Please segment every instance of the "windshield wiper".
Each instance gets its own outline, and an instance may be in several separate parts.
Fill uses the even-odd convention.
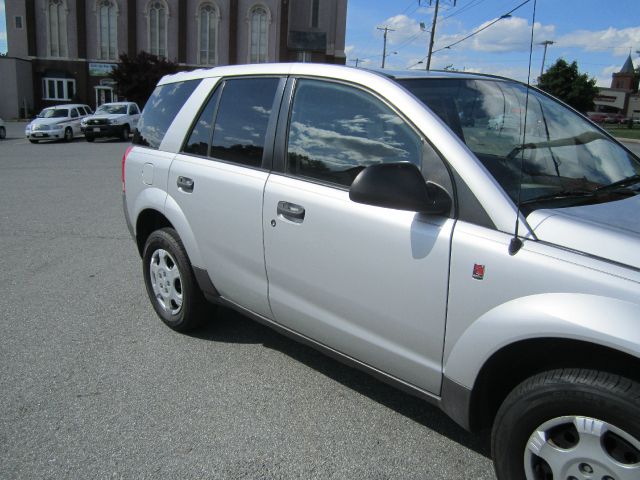
[[[616,190],[616,189],[629,187],[638,183],[640,183],[640,174],[636,174],[631,176],[630,176],[620,180],[607,185],[602,186],[595,189],[595,192],[600,192],[605,191]]]
[[[521,202],[521,205],[533,204],[546,201],[559,200],[567,198],[580,198],[597,196],[603,193],[622,189],[640,183],[640,174],[636,174],[631,176],[604,186],[602,186],[592,190],[583,189],[565,190],[558,191],[532,198]]]
[[[591,190],[586,190],[576,189],[574,190],[564,190],[558,191],[548,194],[543,195],[530,199],[520,202],[520,205],[525,205],[532,204],[545,201],[554,200],[558,200],[568,198],[579,198],[593,196],[595,191]]]
[[[568,137],[534,143],[528,143],[519,145],[513,148],[506,156],[507,159],[513,159],[518,152],[526,149],[547,148],[583,145],[597,140],[605,138],[603,135],[597,132],[585,132],[574,137]]]

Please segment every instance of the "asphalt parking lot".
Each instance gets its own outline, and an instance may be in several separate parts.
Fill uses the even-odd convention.
[[[8,123],[8,138],[0,143],[0,249],[2,253],[0,315],[0,478],[83,478],[364,479],[494,479],[486,438],[467,434],[435,408],[227,310],[221,310],[206,327],[190,336],[173,333],[158,320],[146,298],[137,254],[123,219],[120,190],[120,162],[126,143],[115,140],[98,140],[92,145],[77,137],[72,143],[30,144],[23,138],[23,124]]]

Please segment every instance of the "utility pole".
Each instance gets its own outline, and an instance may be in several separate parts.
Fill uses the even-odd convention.
[[[547,50],[547,47],[555,43],[554,41],[547,40],[542,42],[539,44],[544,46],[544,50],[541,68],[540,73],[540,78],[543,74]]]
[[[384,69],[385,65],[386,54],[387,36],[388,31],[396,31],[385,25],[384,27],[377,27],[378,30],[383,30],[384,32],[383,54],[382,59],[381,68]]]
[[[436,0],[434,15],[433,20],[432,27],[430,35],[430,41],[428,53],[426,66],[426,70],[430,70],[431,59],[433,50],[435,33],[440,0]]]

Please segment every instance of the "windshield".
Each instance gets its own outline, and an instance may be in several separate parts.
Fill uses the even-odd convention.
[[[410,79],[398,81],[414,94],[445,122],[480,160],[513,200],[517,203],[519,188],[522,203],[528,207],[524,210],[560,205],[548,204],[561,200],[561,206],[576,205],[588,198],[590,202],[608,201],[603,194],[612,195],[612,189],[600,189],[605,186],[626,180],[623,184],[626,189],[633,183],[628,180],[640,174],[640,164],[637,159],[587,121],[559,103],[533,89],[529,91],[528,105],[525,85],[501,80],[451,79]],[[628,196],[634,194],[627,189]]]
[[[127,105],[105,105],[107,104],[99,106],[96,110],[95,114],[127,114]]]
[[[69,116],[69,114],[68,109],[45,109],[40,113],[39,117],[42,118],[65,118]]]

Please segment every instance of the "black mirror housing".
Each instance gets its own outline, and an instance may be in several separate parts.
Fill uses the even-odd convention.
[[[349,192],[350,199],[355,202],[387,208],[430,214],[436,214],[449,213],[451,206],[451,198],[442,188],[434,184],[428,186],[416,164],[405,162],[371,165],[360,172],[351,185]]]

